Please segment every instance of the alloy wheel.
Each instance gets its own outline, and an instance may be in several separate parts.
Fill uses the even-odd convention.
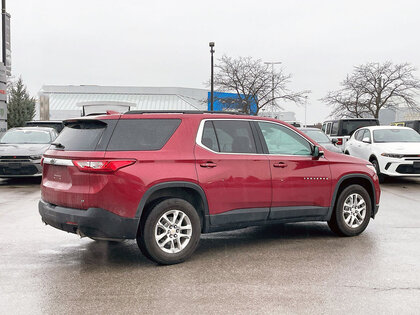
[[[166,212],[159,218],[155,227],[155,240],[160,249],[165,252],[173,254],[178,253],[186,247],[190,241],[192,234],[192,226],[191,221],[187,214],[180,210],[170,210]]]
[[[348,227],[353,228],[357,228],[362,225],[365,219],[366,215],[366,202],[361,195],[357,193],[353,193],[348,196],[345,200],[343,206],[343,215],[344,221]]]

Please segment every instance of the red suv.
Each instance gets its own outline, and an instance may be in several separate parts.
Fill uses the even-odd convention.
[[[361,233],[378,211],[380,189],[374,167],[364,160],[327,151],[294,127],[273,119],[259,117],[217,113],[189,112],[132,112],[74,119],[65,121],[65,128],[43,157],[42,199],[39,203],[39,211],[45,223],[59,229],[95,239],[110,240],[136,239],[140,249],[149,258],[161,264],[179,263],[189,257],[198,245],[200,234],[266,224],[306,221],[326,221],[334,232],[343,236],[353,236]]]

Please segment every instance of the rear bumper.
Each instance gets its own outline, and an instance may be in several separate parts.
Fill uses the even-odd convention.
[[[68,232],[78,234],[88,237],[102,239],[132,239],[136,238],[139,219],[122,217],[103,209],[97,208],[90,208],[87,210],[82,210],[57,206],[41,200],[39,202],[39,211],[43,222],[56,228]]]

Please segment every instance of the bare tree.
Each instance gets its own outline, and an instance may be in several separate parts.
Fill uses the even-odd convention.
[[[277,100],[290,101],[299,104],[305,103],[305,97],[310,91],[293,92],[287,88],[291,80],[291,74],[284,74],[282,70],[272,72],[270,67],[259,60],[255,60],[250,57],[240,57],[236,59],[224,55],[215,66],[216,70],[214,81],[215,89],[222,92],[229,92],[236,93],[237,97],[233,98],[223,99],[227,108],[235,108],[242,112],[249,114],[252,112],[251,108],[254,103],[256,115],[263,108],[270,104],[275,104],[273,105],[281,110],[281,106],[277,104]]]
[[[392,109],[396,109],[401,105],[408,107],[414,110],[419,110],[418,105],[415,100],[415,98],[420,88],[420,81],[414,76],[415,68],[408,63],[396,64],[395,65],[391,62],[386,62],[382,64],[376,63],[368,63],[364,65],[356,66],[353,73],[346,78],[341,84],[341,89],[330,92],[321,100],[333,108],[331,115],[339,117],[366,117],[368,116],[378,118],[380,110],[384,108]]]

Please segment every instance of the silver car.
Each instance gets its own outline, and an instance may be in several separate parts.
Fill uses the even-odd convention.
[[[40,127],[22,127],[9,129],[0,139],[0,178],[26,177],[31,176],[42,176],[42,170],[41,161],[43,153],[49,148],[50,144],[54,141],[58,134],[54,128]]]
[[[321,145],[321,146],[330,151],[338,153],[343,153],[341,149],[340,148],[336,146],[337,140],[338,139],[334,139],[330,140],[327,135],[317,128],[305,127],[301,128],[298,129],[301,130],[301,131]]]

